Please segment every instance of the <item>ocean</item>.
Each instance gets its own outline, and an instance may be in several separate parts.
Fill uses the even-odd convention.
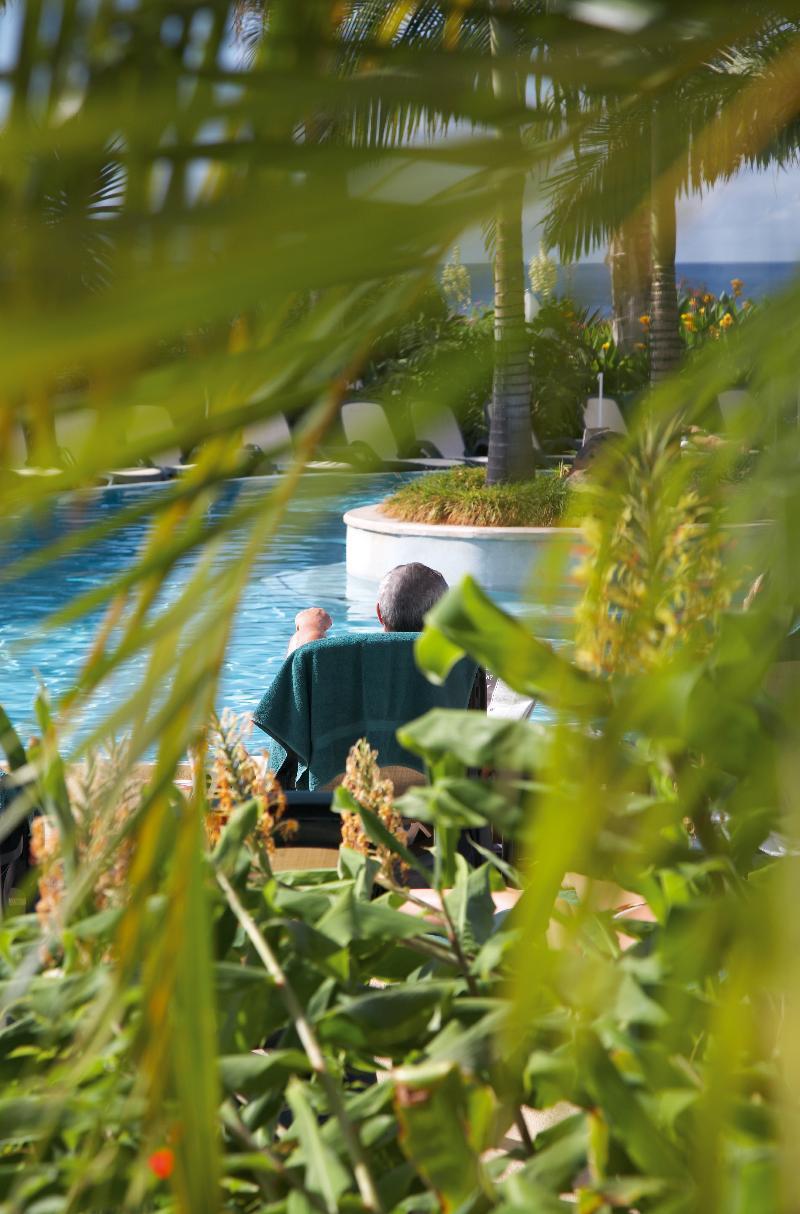
[[[739,278],[744,282],[743,297],[757,301],[780,290],[800,269],[800,262],[753,262],[747,263],[677,263],[678,280],[692,287],[703,288],[715,294],[729,290],[732,278]],[[610,274],[607,266],[602,263],[585,263],[559,268],[557,290],[559,295],[569,296],[578,304],[605,315],[610,312],[611,304]],[[473,304],[480,307],[491,306],[493,293],[491,264],[487,263],[468,263],[467,267],[471,275]]]

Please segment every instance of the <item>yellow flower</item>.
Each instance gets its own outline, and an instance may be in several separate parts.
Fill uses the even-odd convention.
[[[650,315],[645,314],[645,315],[640,316],[639,320],[641,325],[645,328],[649,328],[651,321]]]
[[[706,311],[705,307],[700,307],[699,310],[699,314],[704,316]]]
[[[728,328],[734,324],[734,318],[730,313],[726,313],[720,320],[720,325],[724,328]]]
[[[708,304],[713,303],[715,297],[710,293],[706,293],[703,297],[703,303]]]
[[[611,341],[607,341],[602,344],[601,348],[603,351],[607,351],[610,347],[611,345]]]
[[[646,348],[646,344],[641,342],[637,342],[634,347],[638,350],[645,350]]]
[[[737,297],[741,295],[744,284],[743,280],[738,278],[734,278],[731,282],[731,286],[735,297]]]
[[[692,313],[688,312],[681,314],[680,319],[685,322],[693,320]]]

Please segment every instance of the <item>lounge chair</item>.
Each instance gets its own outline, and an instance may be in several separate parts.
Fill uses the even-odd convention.
[[[293,446],[292,434],[286,416],[282,413],[276,413],[244,427],[242,439],[246,452],[257,457],[259,453],[274,466],[288,465],[291,461]]]
[[[333,785],[344,771],[347,755],[354,742],[364,736],[378,752],[380,765],[407,767],[422,771],[421,760],[401,747],[395,735],[398,728],[434,707],[467,708],[477,685],[477,666],[463,658],[442,686],[433,686],[419,671],[414,660],[414,644],[417,634],[377,632],[325,638],[302,646],[286,659],[254,712],[254,721],[269,737],[270,765],[286,787],[318,789]]]
[[[99,449],[108,461],[107,470],[99,471],[95,480],[100,484],[137,484],[163,480],[183,469],[178,448],[166,446],[159,454],[159,466],[143,461],[132,467],[114,466],[124,458],[126,444],[140,444],[143,437],[166,435],[174,439],[174,426],[167,410],[157,406],[140,406],[128,411],[126,440],[121,442],[115,415],[87,405],[73,408],[59,408],[54,417],[55,436],[58,453],[57,467],[31,467],[26,464],[26,449],[21,427],[15,427],[11,455],[13,469],[19,476],[59,476],[70,466],[80,465],[89,460],[92,449]]]
[[[382,467],[387,470],[433,470],[453,467],[458,461],[451,459],[426,457],[421,455],[410,459],[401,457],[397,442],[383,406],[372,402],[359,401],[346,403],[341,409],[341,421],[348,447],[354,457],[354,462],[372,470]]]
[[[726,428],[736,425],[738,420],[752,402],[752,397],[746,389],[731,389],[718,394],[718,403],[723,422]]]
[[[163,479],[179,475],[192,465],[185,460],[179,442],[173,418],[165,406],[143,405],[131,408],[127,414],[126,438],[129,445],[135,448],[144,441],[153,448],[143,456],[140,468],[116,470],[111,474],[115,483],[135,483],[137,473],[153,472],[157,474],[151,479]]]
[[[15,419],[11,419],[8,447],[5,458],[4,471],[20,478],[56,478],[63,475],[63,467],[54,461],[53,464],[28,464],[30,455],[21,424]]]
[[[487,464],[487,456],[469,457],[465,450],[463,437],[454,413],[447,407],[433,408],[418,400],[411,405],[411,413],[414,431],[417,440],[432,447],[442,458],[471,465]]]
[[[627,434],[627,425],[616,401],[609,397],[592,397],[587,399],[584,409],[583,417],[584,425],[584,442],[593,432],[608,430],[621,434]]]
[[[243,443],[250,457],[263,453],[264,458],[272,463],[274,470],[285,471],[295,460],[293,435],[285,414],[278,412],[245,427],[243,433]],[[352,471],[352,465],[343,461],[316,459],[306,463],[305,470],[312,472]],[[256,462],[255,473],[262,470]]]
[[[64,465],[79,465],[91,460],[92,448],[99,448],[112,466],[123,458],[123,446],[113,426],[104,425],[101,411],[86,405],[74,409],[60,410],[55,417],[56,438]],[[118,484],[141,484],[164,480],[166,475],[163,469],[143,464],[139,466],[110,468],[97,473],[96,482],[101,485]]]

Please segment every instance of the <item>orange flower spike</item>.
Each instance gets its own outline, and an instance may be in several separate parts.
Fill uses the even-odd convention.
[[[650,315],[644,315],[640,316],[639,321],[642,327],[649,328],[651,321]]]
[[[155,1176],[162,1181],[169,1179],[174,1169],[175,1158],[173,1150],[168,1147],[163,1147],[158,1149],[151,1154],[148,1159],[148,1166]]]

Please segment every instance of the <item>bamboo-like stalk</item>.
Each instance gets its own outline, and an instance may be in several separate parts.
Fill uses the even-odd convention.
[[[327,1065],[321,1046],[299,1000],[278,959],[253,919],[241,903],[235,891],[223,873],[217,873],[217,879],[233,912],[252,944],[279,992],[283,1000],[312,1068],[324,1091],[332,1113],[338,1122],[351,1160],[358,1189],[366,1209],[383,1214],[383,1207],[364,1147],[360,1140],[357,1129],[349,1117],[339,1088]]]

